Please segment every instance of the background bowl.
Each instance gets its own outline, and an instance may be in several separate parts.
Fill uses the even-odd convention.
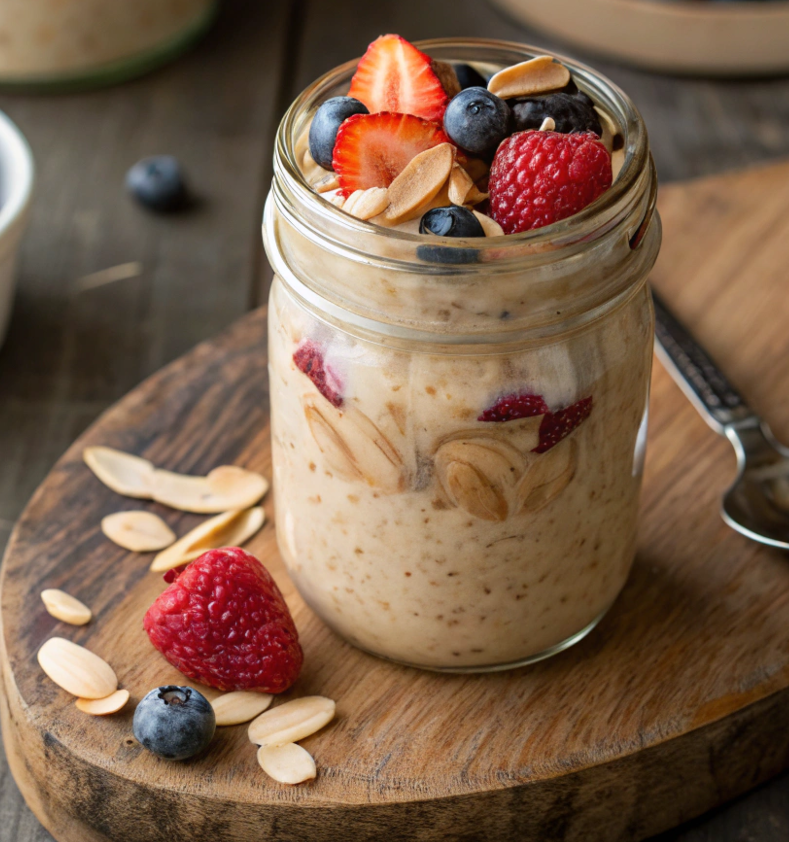
[[[34,177],[34,165],[32,153],[24,136],[17,127],[4,113],[0,112],[0,346],[4,340],[9,320],[15,284],[14,272],[19,244],[27,224]]]
[[[789,0],[773,0],[766,2],[717,2],[713,0],[548,0],[490,0],[498,7],[523,22],[540,28],[586,50],[647,68],[680,73],[712,75],[760,75],[789,71]]]

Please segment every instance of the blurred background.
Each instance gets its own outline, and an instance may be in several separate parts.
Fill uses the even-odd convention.
[[[15,81],[19,89],[0,95],[0,107],[27,137],[36,162],[36,177],[28,227],[21,241],[13,312],[0,363],[0,551],[27,500],[59,455],[101,412],[154,371],[264,302],[270,277],[258,230],[271,172],[272,143],[277,123],[290,101],[309,82],[333,66],[360,55],[377,35],[395,31],[410,40],[446,36],[478,36],[525,42],[588,61],[628,92],[645,117],[661,182],[684,180],[789,156],[789,77],[789,3],[782,0],[688,0],[682,3],[641,0],[499,0],[498,4],[465,0],[221,0],[213,20],[211,0],[172,0],[136,7],[139,30],[121,26],[115,33],[84,23],[122,0],[0,0],[0,81]],[[713,814],[660,838],[680,842],[770,842],[789,839],[789,777],[780,779]],[[140,157],[158,154],[174,154],[184,167],[195,202],[180,214],[152,214],[133,201],[124,188],[125,173]],[[22,84],[33,76],[44,89],[57,73],[39,73],[36,52],[15,37],[29,34],[44,56],[57,53],[71,80],[83,73],[95,77],[90,55],[106,68],[97,75],[105,83],[140,72],[190,46],[181,57],[132,81],[84,92],[32,93]],[[51,839],[27,810],[5,766],[0,759],[0,840],[34,842]],[[63,9],[77,22],[81,41],[66,44]],[[164,48],[153,50],[145,35],[154,29],[162,13]],[[112,45],[137,54],[135,61],[116,63]],[[729,24],[702,15],[735,15]]]

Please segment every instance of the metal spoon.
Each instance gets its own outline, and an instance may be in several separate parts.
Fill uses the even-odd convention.
[[[727,524],[744,535],[758,542],[789,550],[789,449],[777,442],[767,425],[747,405],[709,356],[667,308],[654,289],[652,293],[656,314],[656,335],[655,350],[660,360],[704,419],[715,432],[728,438],[735,450],[738,470],[736,480],[723,497],[721,515]]]

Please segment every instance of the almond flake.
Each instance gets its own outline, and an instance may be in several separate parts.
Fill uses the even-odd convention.
[[[117,493],[134,498],[151,499],[151,485],[155,468],[152,463],[139,457],[109,447],[95,446],[86,448],[83,452],[83,460],[93,472],[104,484]]]
[[[92,614],[89,608],[76,598],[59,589],[45,589],[41,594],[41,598],[48,613],[57,619],[68,624],[80,626],[89,623],[92,618]]]
[[[55,637],[46,641],[39,650],[37,657],[39,664],[50,679],[65,691],[79,698],[86,699],[103,699],[114,693],[118,685],[117,678],[112,668],[101,658],[87,649],[63,638]]]
[[[383,212],[389,205],[388,189],[380,187],[372,187],[365,190],[357,190],[348,197],[342,207],[346,212],[362,220],[367,220]]]
[[[127,703],[130,697],[129,690],[121,689],[116,691],[108,696],[101,699],[90,699],[78,698],[75,704],[78,709],[85,713],[96,716],[102,716],[116,713],[122,709]]]
[[[306,738],[321,729],[334,718],[336,707],[335,702],[323,696],[308,696],[286,702],[261,714],[250,725],[248,731],[250,741],[260,746],[280,746]]]
[[[339,188],[339,179],[335,172],[326,171],[328,172],[312,185],[314,190],[318,193],[325,193]]]
[[[221,466],[210,472],[207,477],[189,476],[163,470],[156,470],[152,480],[153,500],[183,511],[198,513],[211,514],[249,508],[259,501],[269,489],[269,482],[261,475],[236,466]]]
[[[134,552],[148,552],[161,550],[170,545],[176,540],[176,535],[162,519],[153,513],[139,510],[132,510],[115,513],[104,517],[101,522],[101,529],[105,536],[121,547]]]
[[[316,778],[316,766],[313,758],[304,748],[294,743],[290,743],[280,746],[261,746],[257,753],[258,762],[265,773],[279,783],[294,785]]]
[[[211,703],[215,714],[217,726],[227,726],[240,724],[248,722],[258,716],[269,707],[273,699],[273,695],[249,691],[235,691],[218,695]]]
[[[329,202],[337,207],[341,208],[345,205],[346,198],[341,191],[332,191],[323,195],[323,198]]]
[[[488,91],[503,99],[524,96],[529,96],[563,88],[570,82],[571,74],[567,67],[558,62],[551,56],[543,55],[504,69],[495,74],[488,82]]]
[[[554,119],[550,117],[546,117],[542,122],[539,128],[539,131],[554,131],[556,127]]]
[[[475,186],[472,179],[465,169],[456,163],[454,163],[449,177],[448,188],[449,201],[456,205],[464,205],[466,202],[466,198],[471,190]]]
[[[536,513],[553,501],[567,486],[574,477],[577,464],[577,443],[571,439],[561,443],[546,453],[539,456],[520,482],[518,489],[518,497],[522,512]]]
[[[208,550],[231,546],[240,546],[260,530],[265,521],[265,513],[261,506],[249,509],[229,511],[205,521],[155,557],[150,567],[151,572],[163,572],[183,565],[197,558]]]
[[[382,216],[388,225],[395,225],[421,215],[423,209],[439,192],[448,180],[454,162],[455,148],[451,143],[443,143],[417,154],[390,185],[388,189],[390,204]]]
[[[500,224],[490,217],[478,211],[472,211],[479,221],[485,233],[486,237],[504,236],[504,232]]]

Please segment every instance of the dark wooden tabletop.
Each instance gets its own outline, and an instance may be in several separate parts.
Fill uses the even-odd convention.
[[[32,222],[23,243],[14,316],[7,341],[0,353],[0,551],[29,496],[67,446],[100,413],[148,375],[265,300],[269,278],[259,234],[262,205],[269,182],[272,139],[284,107],[313,77],[359,53],[381,32],[399,32],[411,40],[441,36],[486,36],[539,44],[592,62],[633,96],[646,120],[661,181],[686,179],[789,155],[789,79],[726,81],[669,77],[634,70],[590,57],[516,24],[480,0],[224,0],[217,25],[202,44],[179,62],[144,79],[109,90],[58,97],[0,96],[0,105],[29,137],[38,171]],[[660,837],[660,842],[783,842],[789,838],[789,778],[788,774],[709,815]],[[124,171],[141,156],[158,153],[175,153],[185,165],[200,203],[187,214],[165,218],[147,215],[123,194]],[[0,760],[0,842],[43,842],[51,839],[25,806],[4,762]],[[125,279],[108,282],[103,270],[120,266]]]

